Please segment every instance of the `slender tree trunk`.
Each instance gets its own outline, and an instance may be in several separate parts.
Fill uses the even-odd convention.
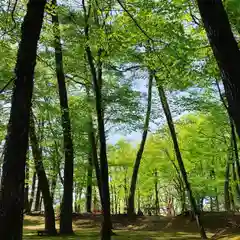
[[[137,180],[140,164],[144,150],[145,144],[147,137],[149,125],[151,111],[152,99],[152,88],[153,78],[153,74],[149,69],[149,74],[148,93],[148,101],[146,115],[144,125],[144,129],[142,135],[140,146],[137,153],[134,166],[133,171],[131,182],[130,191],[128,199],[128,207],[127,212],[129,216],[134,215],[135,213],[135,195]]]
[[[102,198],[102,194],[101,185],[102,187],[101,180],[101,176],[100,169],[98,161],[97,144],[96,145],[95,130],[93,124],[92,113],[91,115],[91,111],[89,108],[89,124],[88,135],[89,145],[91,146],[92,156],[92,160],[94,165],[97,181],[99,191],[99,195],[102,203],[103,199]],[[86,88],[86,92],[88,97],[88,100],[90,100],[90,96],[88,88]]]
[[[29,193],[29,165],[28,161],[26,161],[25,172],[25,182],[24,197],[24,208],[26,213],[29,213],[30,212],[29,207],[29,201],[28,197]]]
[[[71,133],[71,125],[69,113],[68,100],[67,91],[65,82],[65,78],[63,66],[63,59],[61,42],[59,25],[58,14],[56,10],[52,17],[53,28],[54,36],[55,58],[56,68],[56,72],[58,84],[59,95],[61,111],[62,129],[63,129],[64,143],[65,162],[64,171],[64,189],[63,198],[61,206],[60,221],[60,234],[73,234],[72,224],[72,220],[73,188],[73,168],[74,160],[73,145]],[[56,0],[52,0],[52,5],[57,8],[57,4]]]
[[[50,193],[49,186],[47,178],[42,160],[42,152],[37,139],[33,116],[31,113],[30,134],[30,138],[32,150],[32,152],[34,159],[35,166],[38,177],[38,182],[40,190],[42,193],[43,200],[44,204],[45,222],[45,229],[48,233],[50,235],[56,235],[55,221],[55,217],[51,195]]]
[[[24,198],[24,188],[25,170],[26,156],[28,144],[29,120],[29,116],[31,104],[33,87],[33,78],[36,61],[37,45],[42,27],[44,8],[47,0],[29,0],[27,7],[27,11],[22,24],[21,31],[21,41],[20,41],[15,69],[15,77],[11,103],[11,109],[6,140],[4,155],[0,195],[0,235],[2,239],[13,239],[15,240],[22,239],[23,216]]]
[[[207,239],[207,237],[200,218],[200,214],[196,204],[188,178],[187,174],[179,147],[179,146],[175,129],[171,113],[163,87],[160,85],[160,81],[155,74],[155,78],[158,85],[158,89],[161,102],[167,121],[170,132],[172,139],[176,156],[182,176],[188,195],[193,213],[194,213],[195,217],[199,230],[202,239]]]
[[[40,203],[41,193],[40,188],[39,181],[38,179],[37,191],[35,199],[35,202],[34,211],[40,211]]]
[[[102,75],[101,71],[102,67],[101,65],[100,56],[98,62],[98,69],[96,69],[90,47],[87,42],[85,49],[92,77],[92,81],[95,95],[95,99],[98,127],[98,131],[100,143],[100,164],[101,182],[102,186],[101,190],[102,194],[102,204],[104,220],[103,221],[101,233],[101,240],[110,240],[112,232],[112,227],[110,211],[110,197],[108,177],[108,165],[106,147],[106,138],[105,134],[104,115],[103,107],[102,92]],[[88,23],[90,12],[87,13],[87,10],[84,1],[83,2],[85,25],[84,29],[86,40],[89,41],[89,25]]]
[[[36,178],[36,171],[34,171],[32,181],[31,193],[29,203],[29,210],[31,213],[33,201],[35,192]]]
[[[92,199],[92,175],[93,171],[92,156],[92,152],[90,148],[89,153],[88,160],[88,164],[87,181],[86,198],[86,211],[90,213],[93,211],[91,211]]]
[[[233,35],[226,11],[221,0],[197,0],[198,5],[203,22],[208,38],[221,73],[225,90],[229,108],[229,111],[235,123],[238,136],[240,136],[240,113],[239,109],[240,103],[240,84],[239,80],[240,76],[240,52],[236,41]]]

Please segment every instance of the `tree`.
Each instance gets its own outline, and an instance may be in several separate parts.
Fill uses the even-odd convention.
[[[38,178],[38,180],[39,188],[42,194],[44,204],[45,222],[45,230],[47,231],[48,235],[53,235],[53,236],[57,234],[55,226],[55,217],[52,198],[50,192],[49,185],[42,160],[42,153],[36,134],[34,119],[33,113],[31,111],[30,122],[30,138],[32,150],[34,161],[36,171]]]
[[[240,76],[240,52],[236,41],[232,32],[228,17],[221,0],[215,0],[211,1],[205,0],[198,0],[197,2],[204,26],[214,55],[218,64],[219,69],[221,74],[229,107],[229,111],[235,123],[238,135],[240,138],[240,113],[238,109],[240,102],[240,85],[238,80]]]
[[[134,204],[135,198],[134,199],[136,188],[137,178],[141,160],[143,152],[144,152],[144,148],[147,137],[150,119],[151,108],[152,98],[152,90],[153,78],[153,74],[151,70],[149,72],[148,91],[148,102],[145,120],[144,125],[144,129],[142,134],[142,138],[139,149],[137,153],[135,162],[132,176],[131,183],[130,191],[128,201],[128,213],[129,215],[133,215],[135,210],[134,208]]]
[[[64,171],[64,190],[63,197],[61,205],[60,224],[60,233],[65,234],[69,234],[73,233],[72,224],[72,214],[73,192],[73,170],[74,158],[73,145],[71,133],[71,125],[69,113],[68,100],[63,65],[63,61],[60,32],[58,14],[56,10],[52,17],[53,28],[54,34],[55,60],[56,64],[56,72],[58,84],[59,95],[61,110],[62,125],[64,141],[65,162]],[[52,4],[54,8],[57,8],[57,4],[56,0],[53,0]]]
[[[27,7],[27,11],[22,24],[21,31],[21,40],[19,46],[16,65],[15,68],[15,77],[11,103],[11,110],[6,141],[6,145],[4,153],[4,158],[3,171],[1,183],[0,208],[0,233],[2,238],[7,239],[22,239],[22,233],[23,212],[24,194],[24,183],[25,173],[26,155],[28,143],[29,121],[29,117],[32,97],[34,69],[36,62],[37,45],[42,26],[44,9],[46,2],[45,0],[29,0]]]
[[[188,178],[187,174],[182,157],[179,146],[175,129],[173,121],[170,110],[164,90],[158,77],[155,74],[155,78],[158,86],[159,95],[161,102],[165,115],[171,135],[173,143],[176,156],[182,176],[185,186],[189,196],[189,199],[191,206],[193,212],[199,229],[200,234],[202,238],[203,239],[207,239],[207,237],[201,221],[199,211],[196,204]]]

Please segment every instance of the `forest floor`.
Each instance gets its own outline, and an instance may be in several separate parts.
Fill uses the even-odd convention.
[[[125,216],[117,215],[112,217],[114,232],[118,235],[111,238],[114,240],[123,240],[127,239],[140,240],[156,240],[173,239],[178,240],[191,239],[193,240],[200,239],[195,221],[191,221],[189,217],[183,216],[171,217],[153,216],[136,217],[138,218],[130,220]],[[37,236],[37,230],[40,230],[44,228],[44,218],[41,216],[25,216],[24,221],[24,240],[44,239],[55,240],[60,239],[77,240],[82,239],[91,240],[95,240],[99,239],[99,234],[101,222],[101,215],[80,215],[74,217],[74,227],[75,235],[62,237],[63,236],[51,237],[41,237]],[[223,239],[240,240],[240,214],[230,215],[232,214],[220,213],[204,213],[202,217],[203,223],[209,238],[214,239]],[[59,227],[59,223],[57,220],[57,228]]]

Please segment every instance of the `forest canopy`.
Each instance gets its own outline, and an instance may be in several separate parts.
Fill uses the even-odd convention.
[[[114,233],[112,216],[124,214],[130,217],[148,215],[176,216],[191,211],[195,218],[202,240],[207,238],[201,219],[201,212],[238,212],[240,205],[240,172],[239,149],[240,123],[240,67],[239,37],[240,31],[240,4],[238,0],[197,0],[145,1],[141,0],[115,1],[87,0],[76,1],[38,0],[1,0],[0,15],[0,126],[0,163],[1,167],[0,222],[0,235],[5,239],[23,239],[23,215],[44,212],[46,233],[50,235],[57,235],[55,217],[60,219],[60,234],[73,234],[73,214],[103,214],[101,235],[103,240],[109,240]]]

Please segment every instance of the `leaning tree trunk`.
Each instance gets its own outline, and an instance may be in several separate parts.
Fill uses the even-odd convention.
[[[54,36],[55,58],[57,79],[58,83],[59,94],[61,110],[61,116],[63,132],[64,140],[65,163],[64,170],[64,189],[62,202],[61,206],[60,221],[60,234],[69,234],[73,233],[72,224],[72,214],[73,208],[72,210],[73,196],[73,168],[74,160],[73,145],[71,133],[71,125],[69,113],[68,100],[64,71],[63,66],[63,59],[61,42],[59,25],[58,14],[56,10],[52,17]],[[56,9],[57,5],[56,0],[52,0],[52,4]]]
[[[29,116],[31,104],[33,87],[33,78],[36,61],[37,45],[41,31],[46,0],[29,0],[27,7],[27,11],[22,24],[21,31],[21,41],[20,41],[15,69],[15,77],[11,103],[11,109],[6,140],[4,155],[0,195],[0,235],[2,239],[13,239],[15,240],[22,239],[23,216],[24,198],[24,187],[25,171],[26,155],[28,144],[29,120]]]
[[[56,235],[55,221],[55,217],[51,195],[49,188],[49,184],[47,178],[42,160],[42,152],[40,147],[38,141],[36,134],[35,126],[32,114],[31,116],[30,131],[30,138],[33,156],[37,175],[38,175],[38,182],[40,190],[42,193],[43,201],[44,205],[45,221],[45,229],[48,233],[48,235]],[[41,208],[41,203],[40,206]]]
[[[100,143],[100,169],[101,183],[102,203],[103,217],[104,217],[102,226],[101,235],[101,240],[110,240],[112,232],[112,227],[110,207],[110,198],[108,176],[108,165],[106,145],[105,127],[104,120],[103,104],[102,93],[102,68],[100,59],[98,62],[98,70],[95,65],[93,57],[92,52],[88,44],[89,38],[89,28],[88,19],[90,15],[87,11],[84,1],[82,1],[83,5],[84,13],[85,26],[84,27],[85,36],[87,41],[85,49],[92,77],[92,82],[95,95],[95,106],[97,115],[98,131]]]
[[[239,109],[240,103],[240,80],[239,82],[240,74],[240,52],[236,41],[233,35],[226,11],[221,0],[197,0],[198,5],[205,29],[212,49],[220,70],[225,90],[229,108],[229,111],[234,121],[239,138],[240,136],[240,113]]]
[[[157,81],[157,86],[162,106],[165,114],[172,139],[176,156],[179,166],[180,171],[187,191],[188,193],[189,199],[191,206],[193,212],[199,229],[200,234],[202,239],[207,239],[207,237],[200,218],[200,214],[196,204],[188,178],[187,174],[182,157],[179,147],[179,146],[175,129],[169,105],[168,106],[167,98],[164,91],[163,87],[160,84],[160,82],[157,76],[155,74],[156,83]]]
[[[140,146],[137,153],[134,166],[133,171],[131,182],[130,191],[128,199],[128,207],[127,212],[129,216],[134,215],[135,213],[135,195],[137,180],[140,164],[144,150],[145,144],[147,137],[149,125],[151,111],[152,99],[152,88],[153,78],[153,74],[149,69],[149,74],[148,93],[148,99],[146,115],[144,124],[144,128],[141,141]]]

